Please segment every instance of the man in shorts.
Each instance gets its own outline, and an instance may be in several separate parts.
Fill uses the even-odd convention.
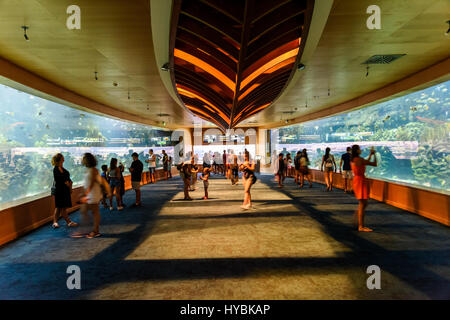
[[[131,175],[132,189],[135,190],[136,196],[136,201],[133,207],[140,206],[141,204],[141,190],[140,192],[141,181],[143,169],[143,163],[139,160],[139,156],[135,151],[132,155],[132,157],[133,161],[129,170],[131,173]]]
[[[347,193],[351,193],[351,189],[352,183],[351,185],[352,176],[352,172],[350,163],[351,161],[351,148],[347,147],[346,152],[341,156],[340,165],[340,172],[342,173],[344,180],[344,192]]]
[[[155,173],[156,165],[156,156],[153,152],[153,149],[150,149],[149,152],[149,158],[148,160],[144,160],[149,164],[149,177],[150,183],[156,183]]]

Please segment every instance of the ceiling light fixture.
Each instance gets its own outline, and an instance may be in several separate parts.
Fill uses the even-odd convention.
[[[366,78],[369,74],[369,65],[367,62],[366,68],[367,72],[366,70]]]
[[[449,26],[447,32],[445,34],[447,37],[450,33],[450,20],[446,21],[446,22]]]
[[[30,28],[27,26],[23,26],[21,27],[24,31],[24,37],[26,41],[29,41],[29,38],[27,34],[27,30]]]
[[[97,77],[98,72],[96,71],[94,72],[95,76],[95,80],[98,80],[98,75]]]
[[[164,64],[161,68],[162,71],[169,71],[170,69],[170,65],[168,62]]]
[[[301,63],[298,65],[298,70],[304,70],[305,69],[305,65]]]

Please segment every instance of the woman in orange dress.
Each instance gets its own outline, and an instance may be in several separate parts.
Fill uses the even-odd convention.
[[[352,158],[351,165],[354,178],[353,179],[353,189],[355,196],[359,201],[358,211],[358,231],[370,232],[372,229],[364,227],[364,220],[365,210],[367,206],[369,193],[368,185],[367,181],[365,177],[365,173],[366,165],[377,166],[377,161],[374,148],[372,147],[368,159],[360,158],[361,150],[359,145],[352,145]],[[372,156],[374,157],[374,161],[371,161]]]

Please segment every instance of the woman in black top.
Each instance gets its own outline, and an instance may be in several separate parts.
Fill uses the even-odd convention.
[[[53,217],[53,228],[59,228],[58,220],[61,215],[66,221],[68,227],[74,227],[78,225],[77,223],[71,221],[67,213],[66,209],[72,207],[71,197],[72,189],[72,182],[70,178],[70,174],[63,166],[64,160],[64,156],[60,153],[59,153],[52,157],[52,164],[54,167],[53,171],[54,183],[54,191],[55,209]]]
[[[245,190],[245,192],[243,204],[241,207],[242,209],[247,210],[251,208],[251,196],[250,192],[251,186],[255,183],[257,179],[254,173],[255,168],[255,164],[253,160],[250,164],[249,158],[249,154],[245,152],[244,159],[244,163],[240,165],[240,170],[243,171],[243,183]]]

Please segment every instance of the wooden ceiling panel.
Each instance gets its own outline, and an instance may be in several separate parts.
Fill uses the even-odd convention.
[[[205,1],[175,0],[172,19],[171,58],[173,87],[189,111],[209,117],[224,131],[234,127],[248,116],[267,108],[270,104],[282,91],[287,84],[301,54],[300,48],[306,37],[306,31],[303,39],[300,38],[303,29],[307,31],[314,4],[312,0],[298,1],[287,1],[282,3],[250,0],[240,1]],[[200,97],[202,90],[209,98],[211,105],[205,105]],[[187,34],[196,39],[197,49],[186,38]],[[267,91],[256,90],[259,85]],[[218,111],[220,119],[210,108]],[[278,73],[283,73],[283,77],[276,77]],[[214,98],[214,94],[221,97]],[[255,89],[254,95],[250,92]],[[231,13],[235,14],[232,18]]]
[[[123,1],[119,0],[57,0],[0,0],[0,57],[5,59],[62,87],[122,112],[139,116],[143,123],[154,123],[157,112],[171,113],[170,119],[164,118],[169,127],[191,127],[195,118],[192,111],[178,105],[169,94],[160,77],[159,70],[161,66],[156,64],[150,17],[150,0]],[[287,89],[277,82],[270,86],[284,94],[275,96],[278,100],[237,123],[233,116],[240,113],[239,97],[247,90],[233,91],[209,78],[195,83],[198,75],[205,78],[203,70],[192,68],[194,78],[179,78],[186,86],[189,82],[196,90],[205,90],[205,94],[218,105],[220,110],[229,112],[229,125],[273,127],[284,125],[287,117],[294,122],[308,115],[353,99],[378,89],[448,58],[450,50],[449,36],[445,36],[450,5],[449,0],[380,0],[375,3],[369,0],[335,0],[334,4],[316,50],[301,72],[301,77]],[[296,3],[304,5],[307,1],[281,0],[254,0],[251,21],[246,23],[250,31],[244,38],[250,46],[241,57],[241,52],[246,13],[246,0],[182,0],[180,5],[196,4],[185,8],[180,17],[193,20],[202,39],[191,30],[177,29],[174,48],[181,48],[191,53],[202,52],[199,56],[236,82],[240,73],[240,81],[285,50],[270,54],[288,41],[288,36],[278,37],[282,32],[273,31],[288,21],[304,15]],[[360,64],[374,54],[388,54],[407,53],[404,57],[388,65],[372,65],[366,78],[366,67]],[[82,10],[82,30],[68,30],[65,26],[67,16],[66,9],[71,4],[78,4]],[[382,30],[368,30],[366,26],[367,6],[377,4],[381,9]],[[260,84],[247,93],[247,100],[258,95],[264,86]],[[25,41],[20,26],[30,25],[28,32],[31,41]],[[304,37],[296,29],[289,38]],[[232,52],[227,52],[213,43],[220,42]],[[204,35],[202,30],[210,28],[214,31]],[[94,70],[98,70],[98,80],[94,79]],[[219,35],[217,39],[208,39],[212,34]],[[258,106],[249,105],[249,109],[257,110]],[[127,99],[129,85],[131,98]],[[212,94],[221,96],[213,100]],[[199,114],[205,120],[205,115]]]

